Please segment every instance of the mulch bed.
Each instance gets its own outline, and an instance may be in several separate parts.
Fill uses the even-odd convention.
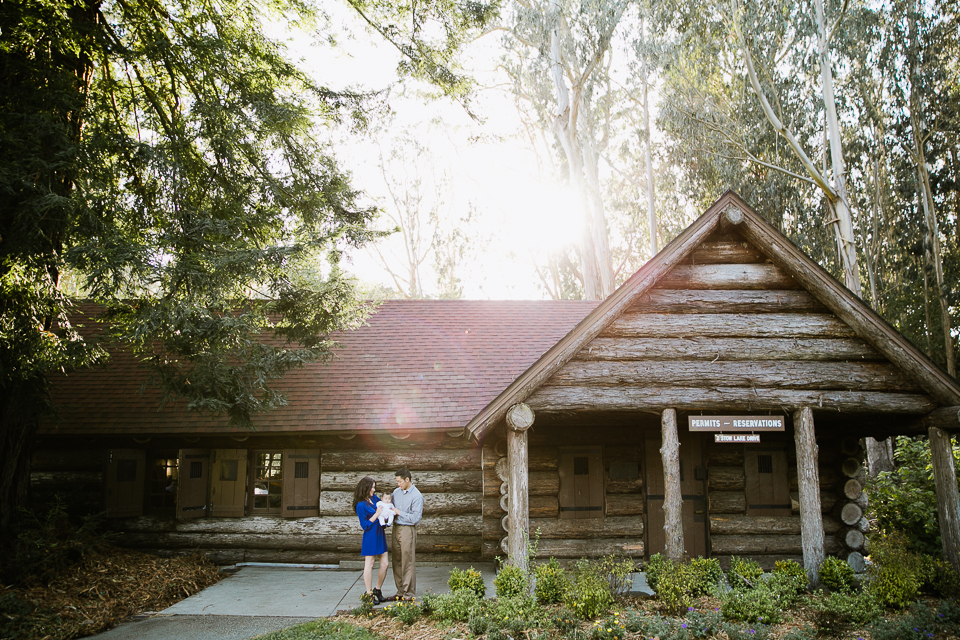
[[[105,545],[87,553],[85,558],[46,585],[36,584],[17,588],[0,585],[0,640],[15,638],[27,640],[65,640],[96,634],[111,628],[128,617],[140,613],[161,610],[216,583],[223,577],[216,565],[199,555],[177,558],[162,558],[144,553]]]

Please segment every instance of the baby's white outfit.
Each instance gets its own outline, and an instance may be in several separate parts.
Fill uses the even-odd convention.
[[[394,517],[397,512],[396,510],[390,502],[379,501],[375,504],[377,508],[382,508],[379,517],[378,515],[378,520],[381,526],[389,526],[393,524]]]

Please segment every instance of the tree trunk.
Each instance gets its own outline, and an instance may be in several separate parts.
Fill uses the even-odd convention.
[[[44,384],[42,378],[31,385],[29,381],[0,394],[0,538],[7,538],[13,531],[20,509],[29,507],[30,470],[33,444],[37,426],[38,408],[43,406],[42,391]]]
[[[664,513],[665,553],[667,557],[676,560],[682,560],[685,554],[684,539],[682,524],[682,496],[680,482],[679,440],[678,438],[676,410],[671,408],[663,411],[662,418],[662,445],[660,450],[664,472],[664,498],[663,507]]]
[[[648,93],[648,82],[645,55],[644,58],[642,76],[642,100],[645,136],[646,136],[645,155],[647,187],[647,198],[648,232],[650,236],[650,242],[651,258],[658,253],[657,228],[657,220],[655,208],[655,188],[652,155],[652,134],[650,124]],[[645,25],[641,23],[641,37],[645,39]]]
[[[960,570],[960,503],[951,438],[949,433],[933,426],[929,431],[929,437],[936,488],[938,516],[944,555],[954,568]]]
[[[795,412],[793,417],[797,458],[799,492],[803,559],[811,588],[816,588],[819,584],[819,568],[825,557],[824,546],[823,518],[821,513],[818,471],[818,448],[815,435],[812,408],[804,407]]]

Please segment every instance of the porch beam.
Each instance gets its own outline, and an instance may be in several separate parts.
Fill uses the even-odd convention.
[[[936,489],[937,506],[944,556],[956,569],[960,569],[960,503],[950,434],[938,427],[930,427],[929,432],[929,444],[931,451]]]
[[[536,419],[533,410],[525,404],[519,403],[510,407],[505,416],[507,424],[507,453],[509,473],[508,490],[508,538],[507,542],[509,562],[526,570],[528,561],[527,544],[529,537],[529,497],[528,474],[529,467],[528,438],[528,430]]]
[[[803,560],[811,589],[819,586],[819,569],[825,558],[823,520],[821,511],[818,466],[818,446],[816,442],[812,409],[808,405],[796,410],[793,415],[794,434],[797,457],[799,498]]]
[[[682,522],[682,497],[680,481],[680,464],[679,451],[680,445],[678,436],[676,408],[668,408],[662,412],[662,445],[660,450],[664,475],[664,500],[663,505],[664,515],[665,553],[668,558],[682,561],[685,551]]]

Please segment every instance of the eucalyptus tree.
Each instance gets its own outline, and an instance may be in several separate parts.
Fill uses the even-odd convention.
[[[583,209],[583,225],[578,244],[582,285],[585,298],[601,299],[612,293],[615,283],[607,217],[605,212],[600,164],[603,151],[610,139],[610,106],[617,103],[609,73],[613,53],[612,42],[630,3],[624,0],[606,0],[596,3],[580,4],[553,0],[517,2],[502,18],[502,23],[509,34],[505,41],[510,52],[504,61],[519,96],[535,102],[540,126],[551,131],[560,150],[566,177]]]

